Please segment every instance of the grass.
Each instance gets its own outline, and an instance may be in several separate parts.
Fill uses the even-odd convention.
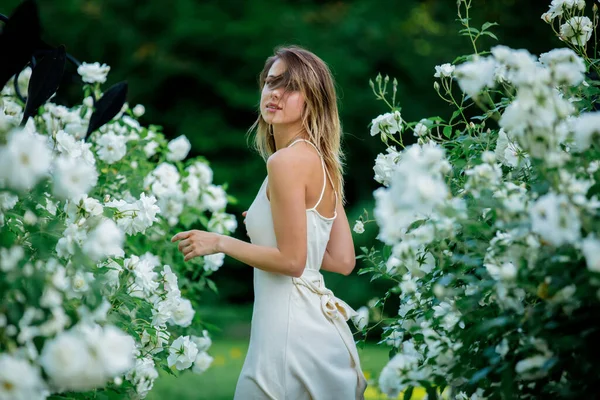
[[[203,375],[197,375],[188,370],[177,377],[173,377],[163,372],[155,383],[154,388],[146,399],[151,400],[167,399],[192,400],[232,400],[235,388],[248,346],[248,339],[215,339],[209,353],[215,358],[212,365]],[[359,349],[359,353],[363,370],[370,384],[367,390],[365,400],[383,400],[388,398],[375,389],[378,374],[387,362],[388,358],[388,349],[372,344],[367,344],[364,349]],[[424,397],[425,391],[415,388],[412,399],[418,400]]]

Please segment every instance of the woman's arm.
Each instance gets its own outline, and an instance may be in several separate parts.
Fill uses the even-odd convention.
[[[327,271],[348,275],[353,271],[356,263],[354,245],[352,235],[347,217],[343,206],[338,199],[337,210],[337,216],[333,224],[329,241],[326,249],[321,268]]]
[[[306,165],[306,156],[292,148],[285,148],[272,155],[267,162],[269,193],[273,223],[277,244],[276,248],[255,245],[227,236],[220,236],[217,246],[217,250],[255,268],[271,272],[275,272],[291,276],[301,276],[305,267],[307,256],[307,231],[305,195],[308,176]]]

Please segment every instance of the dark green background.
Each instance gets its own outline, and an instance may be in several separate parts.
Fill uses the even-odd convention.
[[[372,191],[379,186],[373,179],[374,157],[385,148],[378,138],[370,138],[368,125],[372,118],[386,111],[385,105],[375,100],[367,82],[379,72],[399,79],[398,95],[404,118],[410,121],[433,115],[449,116],[452,111],[432,90],[434,66],[471,52],[469,38],[459,36],[455,0],[339,1],[208,0],[96,1],[72,0],[39,0],[44,37],[51,45],[65,44],[68,52],[82,61],[107,63],[112,68],[106,87],[123,79],[129,82],[129,104],[145,104],[147,111],[141,122],[163,125],[169,138],[185,134],[193,144],[192,155],[203,155],[211,161],[216,183],[229,182],[228,192],[240,200],[226,210],[238,216],[239,228],[235,236],[247,240],[241,214],[251,203],[266,173],[263,161],[249,149],[245,133],[254,120],[259,93],[256,81],[265,60],[279,44],[298,44],[312,50],[329,64],[337,81],[347,158],[347,212],[351,225],[364,208],[373,210]],[[549,28],[539,17],[548,7],[550,1],[474,0],[471,24],[477,28],[487,21],[500,23],[494,30],[503,45],[526,49],[538,54],[560,45]],[[205,296],[204,302],[246,303],[252,301],[252,269],[228,257],[225,266],[213,275],[221,294]],[[328,274],[326,278],[329,287],[356,308],[384,289],[355,274],[350,277]],[[63,85],[56,101],[69,104],[81,100],[76,85]],[[375,242],[376,228],[371,224],[364,235],[354,237],[357,247]],[[2,0],[0,12],[8,15],[18,0]],[[497,42],[484,36],[479,48],[487,50]]]

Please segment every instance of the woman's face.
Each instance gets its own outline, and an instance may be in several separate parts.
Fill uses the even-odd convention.
[[[278,58],[269,69],[261,95],[261,114],[266,123],[273,125],[288,125],[300,122],[304,105],[304,98],[302,94],[299,90],[285,90],[284,86],[273,88],[272,83],[286,71],[286,65]]]

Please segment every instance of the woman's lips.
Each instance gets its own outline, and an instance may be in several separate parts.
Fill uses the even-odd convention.
[[[273,103],[268,103],[266,106],[267,111],[274,112],[275,112],[282,109],[275,104]]]

